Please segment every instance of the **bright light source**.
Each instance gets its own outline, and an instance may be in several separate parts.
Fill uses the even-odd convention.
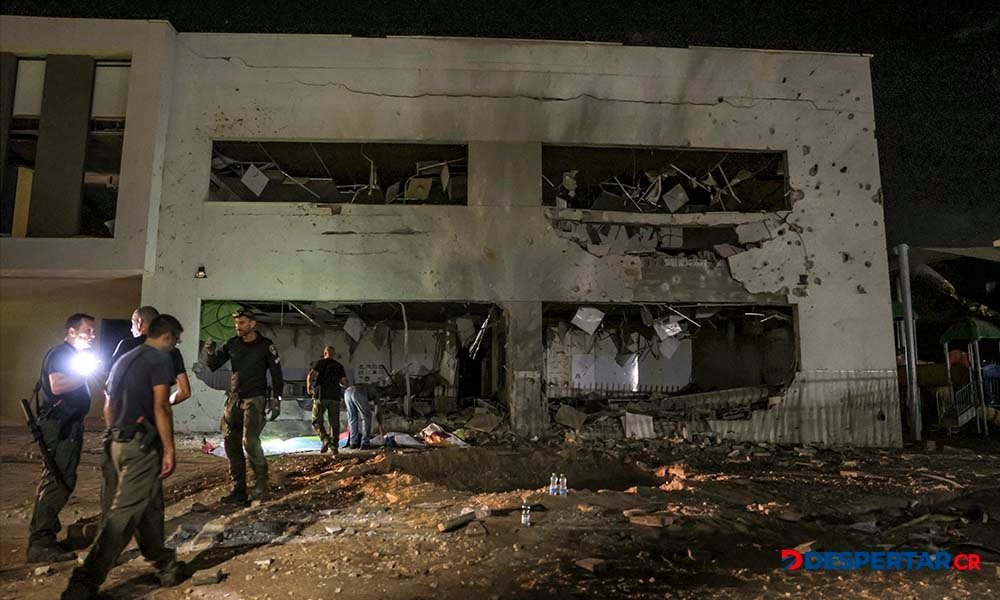
[[[195,274],[195,278],[197,278],[202,279],[207,278],[207,274],[206,270],[204,266],[199,266],[197,269]]]
[[[87,376],[92,375],[99,368],[100,362],[94,354],[89,352],[78,352],[73,358],[71,362],[71,367],[76,374]]]

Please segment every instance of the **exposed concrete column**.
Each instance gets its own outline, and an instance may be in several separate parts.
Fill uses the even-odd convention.
[[[548,416],[541,388],[544,353],[542,319],[542,304],[538,302],[507,302],[500,305],[503,310],[506,324],[506,365],[505,390],[508,402],[512,430],[519,435],[531,436],[541,434],[548,425]]]
[[[0,54],[0,232],[11,232],[13,221],[15,193],[16,168],[8,168],[9,136],[12,117],[18,59],[14,54],[5,52]]]
[[[46,60],[39,137],[36,153],[35,168],[27,232],[29,237],[71,237],[79,234],[82,215],[82,187],[94,81],[95,60],[88,56],[50,55]]]

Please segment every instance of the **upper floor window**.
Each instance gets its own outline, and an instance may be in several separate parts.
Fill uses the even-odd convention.
[[[129,61],[100,61],[87,56],[55,55],[42,58],[22,58],[4,53],[2,57],[2,132],[2,173],[0,177],[0,235],[19,237],[113,237],[124,134],[130,67]]]
[[[215,141],[213,150],[209,201],[307,202],[326,203],[467,205],[467,147],[463,145],[384,143]]]
[[[768,212],[789,209],[784,152],[770,152],[664,148],[553,146],[543,146],[543,205],[598,210],[656,213],[696,213],[726,211],[747,212]]]

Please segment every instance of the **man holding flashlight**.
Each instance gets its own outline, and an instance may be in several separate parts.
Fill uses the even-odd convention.
[[[37,422],[43,434],[44,443],[61,473],[63,481],[53,472],[44,468],[39,482],[31,521],[27,554],[27,562],[59,562],[75,558],[75,554],[59,546],[56,537],[61,528],[59,513],[66,504],[75,486],[83,441],[83,419],[89,411],[91,396],[87,381],[97,370],[98,362],[90,350],[95,338],[95,317],[78,312],[68,318],[65,325],[66,333],[63,343],[50,349],[43,360],[37,388],[42,395]]]
[[[259,437],[265,424],[265,414],[269,411],[271,422],[279,416],[281,397],[284,384],[278,353],[273,342],[255,331],[256,319],[252,311],[242,310],[233,314],[237,335],[227,341],[219,351],[214,353],[206,346],[206,365],[214,372],[228,362],[232,364],[233,384],[227,398],[221,426],[233,485],[233,491],[221,500],[225,503],[245,505],[250,501],[247,494],[246,465],[247,457],[254,472],[256,498],[263,500],[269,496],[268,467]],[[270,371],[273,396],[269,403],[267,396],[268,383],[267,376]]]

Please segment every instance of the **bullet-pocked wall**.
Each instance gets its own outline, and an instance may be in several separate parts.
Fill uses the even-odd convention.
[[[745,423],[718,425],[726,436],[760,439],[890,445],[900,442],[885,242],[868,57],[858,56],[717,49],[664,49],[595,44],[453,39],[356,39],[324,36],[178,34],[154,265],[144,281],[142,299],[195,324],[202,299],[244,298],[496,302],[504,308],[513,423],[521,431],[537,431],[547,423],[540,391],[543,361],[541,302],[732,302],[795,305],[798,319],[799,372],[781,404]],[[754,247],[723,260],[590,253],[554,231],[553,208],[542,207],[542,148],[543,144],[767,150],[785,152],[791,210],[773,213],[644,216],[659,225],[767,223],[767,235]],[[301,203],[208,202],[213,141],[388,141],[468,145],[468,206],[328,205]],[[210,431],[218,425],[218,414],[198,414],[191,427]],[[194,337],[187,337],[184,355],[196,357]],[[197,267],[205,266],[207,279],[194,278]],[[196,381],[194,394],[206,392]]]

